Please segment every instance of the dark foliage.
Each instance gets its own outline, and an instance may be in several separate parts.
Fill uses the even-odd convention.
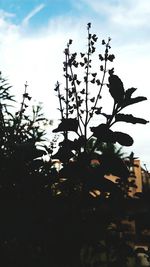
[[[55,91],[58,97],[61,120],[57,128],[52,132],[63,135],[63,141],[59,142],[57,153],[55,149],[57,136],[48,145],[44,143],[45,132],[42,125],[48,122],[42,113],[40,106],[33,107],[32,116],[28,116],[27,109],[31,99],[28,93],[26,83],[20,110],[12,114],[9,109],[9,103],[13,103],[14,97],[10,95],[8,82],[0,76],[0,208],[1,212],[0,229],[0,248],[4,262],[3,266],[33,266],[71,267],[82,266],[86,267],[93,266],[127,266],[127,257],[134,257],[134,252],[129,243],[122,235],[121,220],[133,214],[132,208],[129,213],[127,204],[130,200],[128,190],[131,185],[128,179],[130,175],[130,168],[133,164],[133,153],[125,162],[115,151],[116,142],[124,146],[130,146],[134,143],[130,134],[112,130],[112,126],[119,121],[126,122],[147,124],[146,120],[135,117],[131,114],[121,114],[122,110],[128,106],[146,100],[143,96],[132,98],[135,88],[126,89],[122,81],[114,72],[114,68],[109,68],[108,63],[112,64],[115,57],[110,51],[110,39],[101,41],[104,48],[104,53],[98,55],[100,67],[97,73],[93,68],[93,55],[96,51],[97,35],[90,32],[92,23],[88,23],[87,28],[87,51],[80,53],[79,60],[77,53],[71,53],[70,49],[72,42],[71,38],[64,51],[65,59],[63,66],[65,81],[65,91],[61,92],[60,83],[56,83]],[[104,112],[101,103],[104,88],[109,90],[110,96],[113,100],[112,113],[108,114]],[[109,173],[119,178],[114,183],[105,176]],[[95,117],[100,118],[97,126],[92,125]],[[45,154],[49,155],[49,161],[42,160]],[[42,149],[37,148],[40,143]],[[59,168],[55,168],[58,162]],[[96,165],[92,164],[95,159]],[[72,134],[76,135],[75,139]]]

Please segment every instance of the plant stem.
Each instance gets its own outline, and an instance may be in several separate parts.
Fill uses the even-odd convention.
[[[86,91],[85,94],[85,108],[86,114],[84,128],[84,133],[86,140],[87,138],[87,133],[88,117],[89,113],[88,104],[88,95],[89,83],[88,79],[89,75],[89,67],[90,53],[91,55],[90,48],[90,27],[87,28],[88,32],[88,46],[87,59],[87,63],[86,68],[87,68],[86,72],[85,81],[86,86],[85,91]]]
[[[27,94],[27,88],[28,86],[27,81],[24,86],[25,89],[24,90],[23,98],[22,101],[19,114],[19,118],[18,123],[16,129],[16,136],[18,134],[19,128],[21,124],[22,120],[24,107],[26,95],[25,97],[26,92]]]
[[[61,97],[60,90],[60,85],[57,81],[56,87],[58,92],[58,96],[60,108],[61,118],[62,120],[64,118],[63,113],[63,109]]]
[[[97,107],[98,100],[100,99],[101,92],[104,85],[104,82],[107,70],[107,61],[108,49],[110,40],[109,39],[106,45],[105,53],[105,57],[104,61],[105,59],[103,74],[102,80],[100,84],[100,88],[95,101],[92,111],[91,115],[88,120],[88,124],[89,122],[93,116],[95,108]]]
[[[68,63],[69,57],[68,53],[65,53],[66,57],[65,59],[66,65],[65,72],[66,70],[66,76],[65,74],[66,80],[66,119],[68,119],[68,102],[69,104],[68,97],[69,86],[68,79]],[[69,46],[68,44],[68,48],[69,50]]]
[[[79,127],[81,135],[83,135],[82,128],[81,129],[80,120],[83,124],[83,121],[79,111],[78,97],[76,85],[74,78],[72,67],[71,63],[70,65],[69,63],[71,75],[74,89],[74,94],[76,102],[76,105],[77,117],[79,125]]]

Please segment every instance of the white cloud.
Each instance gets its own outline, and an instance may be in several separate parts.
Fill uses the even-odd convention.
[[[22,23],[23,26],[27,26],[30,20],[31,19],[45,7],[45,4],[41,4],[37,6],[30,12],[29,13],[23,20]]]
[[[96,13],[105,15],[109,21],[110,21],[115,24],[122,25],[123,25],[127,27],[130,25],[131,26],[137,27],[136,28],[140,26],[147,25],[147,22],[150,21],[150,1],[148,0],[120,0],[116,1],[110,0],[111,1],[101,0],[102,1],[96,0],[81,0],[81,2],[83,2],[89,5],[89,7],[93,9]]]

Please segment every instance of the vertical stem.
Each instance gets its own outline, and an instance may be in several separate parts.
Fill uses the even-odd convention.
[[[88,106],[88,95],[89,83],[88,79],[89,75],[89,68],[90,52],[90,33],[89,28],[90,30],[90,26],[89,24],[87,28],[88,32],[88,49],[87,58],[87,62],[86,69],[87,67],[85,80],[86,86],[85,91],[86,89],[85,96],[85,104],[86,114],[84,128],[85,139],[87,139],[87,131],[88,117],[89,113]]]
[[[60,89],[60,85],[57,81],[56,88],[58,92],[59,105],[60,107],[61,119],[63,119],[63,108],[61,98]]]
[[[65,59],[66,65],[66,69],[65,67],[66,73],[66,119],[68,119],[68,103],[69,105],[68,96],[69,87],[68,78],[68,60],[69,56],[68,56],[69,51],[68,51],[68,53],[65,53],[66,57]],[[68,48],[67,50],[70,50],[69,49],[69,45]]]
[[[27,93],[27,88],[28,86],[27,81],[24,86],[25,86],[24,95],[23,93],[23,98],[20,109],[19,115],[19,119],[18,124],[16,128],[16,136],[18,134],[19,128],[21,124],[23,112],[25,99],[26,98],[25,94]]]
[[[82,129],[80,124],[80,120],[83,124],[83,121],[79,111],[78,98],[76,86],[76,84],[73,78],[73,73],[71,65],[70,68],[72,78],[73,84],[75,90],[74,94],[76,102],[76,105],[77,117],[79,125],[79,127],[81,135],[82,135]]]
[[[93,115],[94,111],[96,107],[101,94],[102,89],[104,85],[104,82],[107,70],[107,61],[108,49],[110,41],[110,39],[108,39],[108,41],[106,45],[104,60],[105,60],[103,74],[102,80],[101,82],[99,91],[96,98],[95,103],[93,107],[92,113],[90,117],[89,118],[87,123],[89,123],[89,122]]]
[[[69,45],[68,43],[67,47],[66,51],[67,50],[65,54],[66,56],[65,60],[66,64],[66,69],[65,67],[66,73],[66,100],[65,98],[66,104],[66,119],[68,119],[68,107],[69,103],[68,94],[69,90],[68,75],[68,66],[69,54],[68,56],[69,52]],[[64,133],[65,140],[69,139],[68,138],[68,133],[66,130]]]
[[[22,111],[24,106],[25,98],[23,94],[23,99],[21,105],[19,116],[20,116],[20,122],[21,124],[22,116]],[[27,88],[28,86],[27,81],[24,86],[25,86],[25,89],[24,94],[28,93],[27,92]]]

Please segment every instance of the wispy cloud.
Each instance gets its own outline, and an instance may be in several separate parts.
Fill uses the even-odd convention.
[[[6,19],[9,18],[15,17],[15,14],[13,13],[7,12],[1,9],[0,10],[0,18]]]
[[[147,24],[149,20],[150,12],[150,1],[148,0],[128,0],[120,1],[122,0],[115,1],[109,0],[111,1],[100,0],[102,1],[96,0],[80,0],[83,4],[88,4],[91,9],[98,14],[102,14],[106,16],[108,20],[115,24],[136,27],[142,26]]]
[[[31,18],[32,18],[38,13],[45,7],[45,4],[41,4],[37,6],[32,10],[31,9],[31,13],[30,11],[29,14],[23,19],[22,24],[23,26],[27,26]]]

